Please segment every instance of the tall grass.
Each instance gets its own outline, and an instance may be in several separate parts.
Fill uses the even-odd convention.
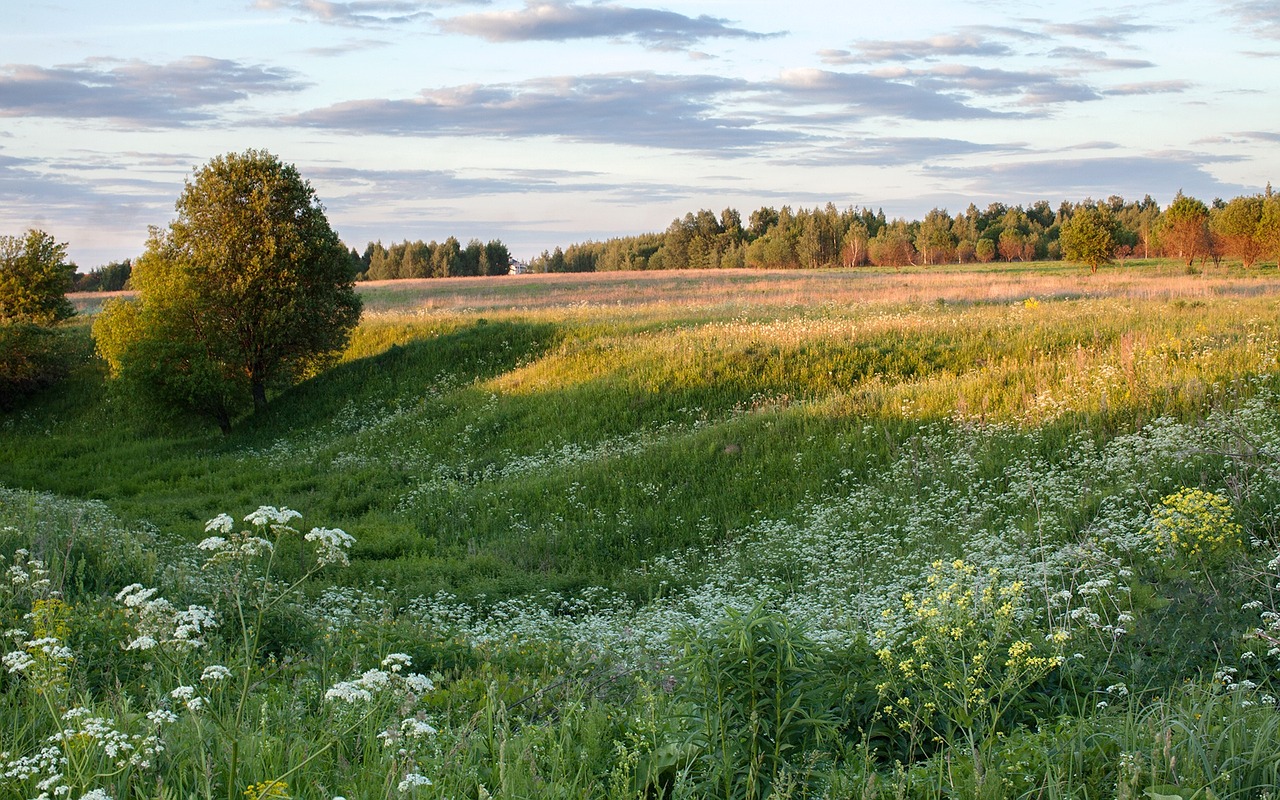
[[[623,275],[364,287],[376,299],[338,367],[279,396],[225,438],[193,421],[141,417],[88,360],[62,385],[0,419],[0,551],[9,580],[0,591],[6,665],[0,681],[1,794],[31,798],[58,763],[70,796],[343,797],[1259,797],[1276,784],[1275,587],[1280,526],[1280,338],[1274,273],[1206,275],[1151,264],[1087,280],[1069,269]],[[355,533],[348,569],[320,563],[315,543],[344,541],[327,527],[313,539],[246,519],[253,563],[207,538],[240,533],[242,522],[217,515],[266,501],[302,510],[309,521]],[[206,607],[218,624],[203,631],[204,647],[182,650],[149,601],[168,597],[169,613]],[[110,727],[151,755],[122,767],[106,758]],[[411,670],[432,678],[433,690],[380,694]],[[1181,543],[1235,526],[1211,557]],[[199,681],[208,665],[226,666],[235,678],[220,688]],[[126,649],[147,634],[163,646]]]

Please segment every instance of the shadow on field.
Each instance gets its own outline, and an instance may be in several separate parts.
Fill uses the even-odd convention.
[[[352,406],[382,406],[419,397],[430,387],[443,384],[458,385],[494,377],[526,361],[540,357],[559,341],[559,329],[554,324],[503,321],[495,322],[480,319],[471,324],[439,335],[392,342],[378,354],[341,363],[275,397],[266,413],[244,419],[239,433],[243,436],[275,436],[297,430],[302,419],[310,428],[336,416]]]

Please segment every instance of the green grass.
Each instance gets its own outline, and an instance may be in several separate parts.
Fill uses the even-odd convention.
[[[0,484],[104,500],[119,515],[193,538],[214,514],[267,502],[296,507],[360,534],[355,580],[387,579],[411,593],[518,594],[543,585],[610,584],[643,594],[654,590],[633,572],[656,555],[723,543],[756,517],[792,519],[851,467],[837,443],[869,424],[881,431],[853,448],[854,469],[870,475],[923,423],[980,421],[1064,431],[1084,430],[1102,439],[1164,414],[1186,419],[1234,402],[1243,376],[1272,376],[1277,365],[1277,297],[1261,274],[1229,280],[1217,296],[1204,298],[1198,282],[1163,265],[1126,268],[1120,288],[1095,286],[1068,265],[967,266],[905,273],[738,273],[434,282],[397,292],[394,284],[368,290],[372,313],[358,329],[340,366],[274,399],[267,413],[242,420],[227,439],[193,421],[156,421],[141,414],[104,379],[100,364],[86,361],[67,384],[1,420]],[[1028,303],[973,302],[993,275],[1016,280]],[[477,312],[413,310],[443,302],[484,304],[514,303]],[[1049,300],[1064,275],[1080,283],[1080,294]],[[643,303],[611,306],[614,290],[629,288]],[[816,281],[827,302],[794,303]],[[554,304],[524,311],[523,303],[536,295]],[[910,300],[917,284],[938,302]],[[667,292],[688,293],[680,304],[662,300]],[[80,322],[69,333],[84,339],[88,327]]]
[[[149,732],[146,709],[176,711],[160,733],[169,750],[148,767],[113,768],[83,733],[65,748],[72,798],[99,787],[115,796],[244,797],[249,785],[284,779],[291,797],[564,797],[1145,797],[1259,797],[1276,782],[1275,653],[1253,631],[1268,624],[1280,542],[1280,286],[1274,269],[1190,274],[1179,264],[1135,262],[1090,276],[1064,263],[873,271],[683,273],[452,280],[364,288],[369,310],[338,366],[278,396],[223,437],[202,421],[152,418],[122,397],[88,353],[87,320],[64,329],[86,355],[67,381],[0,418],[0,567],[44,561],[64,606],[18,580],[0,583],[0,628],[26,631],[2,647],[36,661],[0,678],[0,758],[7,770],[77,723],[59,716],[73,699],[122,731]],[[242,516],[265,503],[301,510],[299,529],[336,526],[356,536],[349,569],[321,568],[310,545],[285,531],[269,561],[273,576],[317,575],[292,591],[260,578],[264,559],[217,560],[193,547],[217,513]],[[1166,499],[1186,486],[1217,497],[1250,542],[1208,562],[1157,545],[1150,524]],[[203,603],[220,619],[205,649],[126,650],[149,623],[114,594],[133,581],[155,587],[179,609]],[[434,678],[435,690],[346,706],[325,696],[399,651]],[[973,675],[983,714],[918,664],[965,647],[993,666]],[[32,642],[51,630],[76,656],[60,673]],[[236,682],[218,690],[198,679],[209,663],[230,665]],[[949,624],[928,623],[907,596],[935,596]],[[1064,662],[1048,670],[1013,667],[1013,649]],[[197,715],[170,692],[194,685],[210,705]],[[401,737],[407,719],[439,729],[421,742]],[[0,785],[0,796],[33,796],[35,778]],[[398,789],[412,773],[430,776],[432,787]],[[997,596],[1026,611],[1006,618]]]

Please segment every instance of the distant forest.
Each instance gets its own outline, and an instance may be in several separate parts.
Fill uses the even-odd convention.
[[[1083,208],[1099,208],[1111,225],[1114,258],[1172,256],[1188,261],[1239,258],[1247,267],[1260,259],[1275,259],[1280,253],[1280,197],[1268,187],[1264,194],[1206,203],[1180,193],[1164,210],[1148,195],[1135,203],[1116,196],[1098,202],[1062,203],[1056,210],[1045,200],[1026,207],[994,203],[982,210],[973,205],[953,216],[943,209],[933,209],[921,220],[887,219],[883,212],[860,207],[840,210],[830,203],[822,208],[763,207],[744,220],[732,207],[718,214],[705,209],[674,220],[665,232],[587,242],[543,253],[529,264],[533,272],[559,272],[699,268],[806,268],[861,265],[894,266],[1003,261],[1057,260],[1063,257],[1059,234],[1064,224]]]
[[[887,219],[883,211],[854,207],[841,210],[831,203],[822,208],[761,207],[744,221],[737,210],[728,207],[718,214],[704,209],[673,220],[666,231],[578,243],[541,253],[526,265],[529,272],[581,272],[635,270],[742,268],[790,269],[864,265],[893,266],[1052,260],[1064,258],[1060,235],[1064,225],[1083,209],[1098,209],[1108,226],[1111,242],[1110,258],[1123,262],[1130,257],[1177,257],[1188,263],[1238,259],[1246,268],[1260,261],[1280,261],[1280,197],[1268,184],[1264,193],[1205,203],[1181,193],[1163,210],[1149,195],[1136,202],[1113,196],[1103,201],[1063,202],[1055,209],[1045,200],[1026,207],[992,203],[982,210],[973,205],[953,216],[944,209],[934,208],[922,220]],[[349,250],[356,280],[507,275],[513,263],[507,246],[497,239],[484,243],[474,238],[464,246],[452,235],[443,242],[406,241],[386,247],[381,241],[368,243],[363,252]],[[76,291],[99,291],[126,288],[131,266],[127,259],[77,276]]]

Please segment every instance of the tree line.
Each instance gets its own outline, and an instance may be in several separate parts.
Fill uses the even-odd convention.
[[[508,249],[499,239],[483,243],[473,238],[464,248],[455,237],[451,236],[441,243],[405,240],[388,248],[381,241],[368,243],[362,254],[351,251],[352,264],[358,280],[376,280],[465,276],[504,275],[508,273],[511,257]]]
[[[1188,261],[1238,257],[1247,267],[1262,259],[1280,258],[1280,198],[1268,185],[1265,193],[1206,203],[1181,193],[1163,210],[1149,195],[1136,202],[1115,195],[1103,201],[1063,202],[1055,209],[1045,200],[1026,207],[995,202],[980,210],[975,204],[954,215],[935,207],[921,220],[887,219],[883,211],[854,207],[841,210],[831,203],[810,209],[761,207],[744,221],[738,211],[729,207],[718,214],[706,209],[675,219],[664,232],[579,243],[545,252],[530,262],[531,272],[552,272],[724,268],[762,268],[785,269],[867,265],[894,266],[1053,260],[1072,256],[1061,237],[1071,220],[1083,211],[1100,218],[1109,235],[1101,262],[1074,257],[1092,265],[1135,257],[1175,256]]]

